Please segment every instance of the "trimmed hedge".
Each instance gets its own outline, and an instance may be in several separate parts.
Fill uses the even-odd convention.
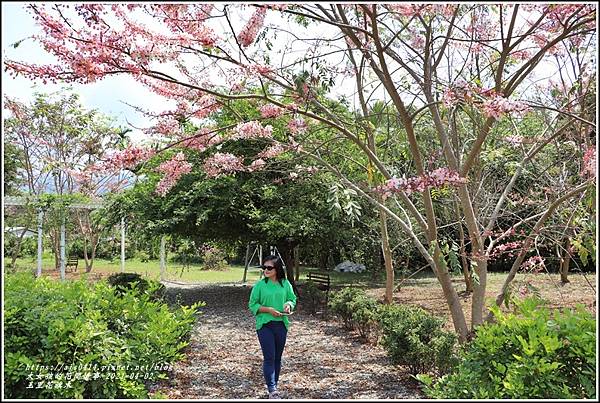
[[[182,349],[188,344],[190,333],[201,303],[172,310],[165,304],[151,298],[158,288],[151,282],[145,292],[136,287],[118,292],[105,281],[89,284],[84,280],[60,282],[42,278],[37,279],[26,272],[5,276],[4,346],[5,392],[7,398],[60,398],[64,399],[109,398],[148,398],[147,384],[165,376],[164,372],[173,363],[183,358]]]
[[[455,354],[456,336],[452,333],[443,330],[443,319],[436,317],[417,307],[394,305],[383,305],[367,295],[363,289],[346,287],[333,294],[330,300],[330,311],[341,318],[346,329],[356,329],[364,340],[368,341],[371,334],[375,332],[380,334],[379,341],[387,351],[388,355],[395,364],[405,365],[411,374],[432,373],[439,375],[446,373],[457,362]]]

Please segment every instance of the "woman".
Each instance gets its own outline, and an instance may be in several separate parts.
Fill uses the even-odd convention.
[[[291,314],[296,305],[296,297],[290,282],[286,278],[282,260],[278,256],[270,255],[265,258],[262,268],[265,278],[257,281],[253,287],[249,301],[249,308],[256,317],[256,329],[263,356],[263,372],[270,399],[279,399],[280,397],[277,387],[281,365],[281,359],[286,340],[287,332],[290,325],[287,315]]]

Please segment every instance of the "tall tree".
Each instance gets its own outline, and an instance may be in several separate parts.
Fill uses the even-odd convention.
[[[25,184],[19,190],[20,194],[35,199],[46,193],[61,195],[82,194],[90,200],[98,200],[104,192],[117,190],[124,184],[125,178],[118,173],[106,173],[97,169],[99,163],[113,150],[121,145],[122,138],[110,119],[94,110],[86,111],[79,101],[79,96],[64,90],[53,94],[36,93],[30,105],[11,97],[5,97],[5,104],[11,115],[3,121],[6,135],[4,141],[23,157],[16,172]],[[90,218],[91,210],[78,209],[74,213],[86,246],[84,253],[87,272],[91,270],[95,251],[101,231]],[[59,225],[49,229],[55,256],[55,266],[59,266]],[[35,210],[32,214],[27,221],[34,222]]]
[[[283,120],[289,124],[290,140],[280,146],[310,157],[340,177],[346,185],[383,210],[406,233],[436,274],[450,309],[455,329],[463,342],[484,319],[484,299],[487,287],[487,264],[495,248],[516,229],[532,222],[496,301],[500,303],[544,223],[562,203],[594,185],[594,179],[582,179],[534,206],[529,215],[507,227],[499,227],[498,216],[505,210],[514,182],[540,151],[566,134],[553,117],[568,116],[567,125],[580,121],[582,130],[595,133],[595,123],[565,105],[555,109],[532,101],[530,87],[536,82],[549,80],[539,74],[548,69],[547,58],[569,58],[568,40],[595,41],[596,7],[590,4],[533,5],[447,4],[322,4],[241,6],[203,4],[115,5],[81,4],[68,11],[66,5],[29,5],[29,9],[46,33],[36,38],[62,62],[52,66],[6,60],[8,70],[39,80],[92,82],[114,74],[128,74],[160,95],[179,101],[176,113],[163,113],[154,131],[172,136],[177,127],[174,114],[203,119],[237,99],[251,100],[263,113],[263,119],[202,131],[188,139],[197,146],[217,146],[222,138],[271,138],[271,126],[260,123],[269,119]],[[385,95],[393,105],[410,149],[410,168],[399,170],[394,160],[372,148],[357,129],[356,122],[330,100],[347,101],[356,96],[357,87],[343,80],[351,53],[364,66],[363,81],[374,83],[366,88],[368,103]],[[492,209],[482,209],[474,197],[481,185],[480,155],[492,145],[490,136],[499,121],[518,121],[529,112],[547,117],[543,134],[528,150],[518,169],[491,203]],[[440,223],[432,197],[432,189],[453,186],[468,235],[475,280],[471,306],[471,329],[449,276],[446,258],[438,240]],[[331,164],[321,155],[328,142],[345,141],[362,152],[362,160]],[[344,169],[353,164],[372,164],[386,183],[374,189],[346,178]],[[239,156],[217,152],[207,170],[257,170],[266,158],[260,158],[248,164]],[[163,185],[170,186],[190,169],[184,158],[173,159]],[[313,135],[325,127],[338,132],[325,142]],[[138,22],[141,15],[164,28],[159,33]],[[420,132],[417,123],[421,114],[428,114],[433,124]],[[431,168],[424,163],[424,156],[440,152]],[[592,54],[585,55],[591,72],[595,67]],[[296,23],[290,34],[287,19]],[[315,129],[305,131],[308,122]]]

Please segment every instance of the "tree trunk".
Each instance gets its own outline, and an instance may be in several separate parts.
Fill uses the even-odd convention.
[[[383,252],[381,244],[376,244],[374,248],[373,267],[371,279],[374,281],[376,280],[382,266],[382,256]]]
[[[89,265],[89,261],[87,249],[88,245],[88,240],[84,233],[84,242],[83,253],[85,265],[85,269],[86,273],[90,271],[88,269]]]
[[[297,245],[294,249],[294,270],[295,274],[294,279],[296,283],[299,281],[300,274],[299,253],[299,245]]]
[[[569,279],[568,280],[568,275],[571,258],[570,247],[570,240],[571,239],[567,238],[564,246],[564,250],[561,252],[560,261],[560,266],[559,270],[560,272],[561,284],[571,283]]]
[[[54,253],[55,266],[55,270],[59,270],[60,268],[60,244],[59,235],[60,237],[59,231],[55,230],[51,230],[49,234],[51,239],[53,253]]]
[[[390,248],[388,232],[385,212],[380,208],[379,211],[380,224],[381,236],[381,244],[384,256],[384,260],[386,271],[386,281],[385,298],[384,300],[386,304],[391,304],[393,300],[394,275],[392,258],[392,254]]]
[[[473,292],[473,282],[472,275],[466,253],[465,240],[465,235],[463,227],[458,203],[455,203],[456,209],[456,213],[458,221],[459,237],[460,243],[459,252],[461,257],[462,269],[466,287],[466,292],[471,293]]]
[[[286,239],[285,241],[280,242],[277,246],[282,258],[286,268],[286,276],[291,284],[295,294],[298,295],[298,291],[294,275],[294,255],[293,251],[297,243],[291,240]]]
[[[469,331],[463,309],[460,302],[460,299],[452,283],[445,260],[436,239],[435,243],[434,256],[433,255],[436,267],[433,269],[440,283],[452,317],[454,327],[460,342],[463,343],[467,341],[469,337]]]
[[[477,326],[483,323],[483,313],[485,305],[485,296],[487,281],[487,258],[482,253],[480,258],[474,259],[475,263],[475,273],[477,274],[478,280],[474,285],[473,295],[472,296],[472,317],[471,330],[474,331]]]
[[[99,232],[97,236],[92,236],[90,241],[91,247],[91,255],[88,263],[86,260],[86,265],[85,272],[88,273],[92,270],[96,252],[100,241],[100,237]]]
[[[19,236],[15,245],[15,247],[13,251],[12,250],[12,255],[10,267],[13,269],[15,269],[16,260],[20,251],[21,247],[22,241],[26,232],[30,229],[26,226]]]

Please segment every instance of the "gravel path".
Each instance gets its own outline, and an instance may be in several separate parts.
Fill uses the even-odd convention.
[[[246,307],[251,286],[233,285],[213,285],[189,286],[167,283],[167,298],[172,302],[179,298],[181,303],[190,304],[199,300],[206,302],[192,335],[190,344],[186,349],[186,359],[175,365],[169,381],[163,381],[157,388],[171,399],[266,399],[266,390],[262,374],[262,356],[254,325],[254,318]],[[382,348],[374,345],[361,343],[355,333],[344,330],[337,322],[303,313],[300,304],[294,315],[290,318],[291,324],[283,357],[279,386],[283,398],[296,399],[415,399],[424,398],[414,382],[402,368],[391,364]]]

